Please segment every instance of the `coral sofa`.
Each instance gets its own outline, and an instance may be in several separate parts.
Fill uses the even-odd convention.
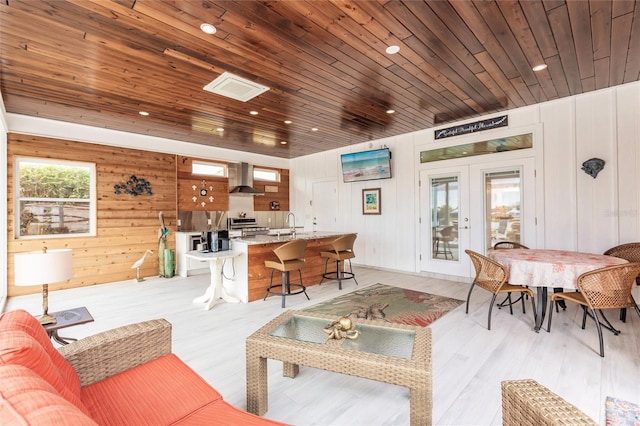
[[[94,335],[57,349],[52,344],[46,332],[36,319],[22,309],[0,314],[0,422],[4,425],[164,425],[281,425],[238,409],[225,402],[220,394],[171,352],[171,324],[161,319],[130,325]]]

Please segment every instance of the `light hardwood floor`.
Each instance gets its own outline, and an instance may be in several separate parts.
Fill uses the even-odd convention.
[[[465,315],[464,304],[431,325],[433,336],[433,420],[435,425],[501,425],[501,405],[500,382],[506,379],[533,378],[574,404],[599,423],[604,425],[604,400],[609,395],[640,403],[640,318],[631,311],[626,323],[621,323],[613,313],[607,316],[622,332],[618,337],[605,330],[605,359],[597,354],[597,335],[593,322],[588,322],[586,330],[580,330],[581,315],[574,305],[555,315],[552,333],[533,331],[529,304],[526,316],[517,308],[511,317],[507,310],[494,309],[491,332],[486,329],[489,293],[477,288],[473,294],[469,315]],[[173,351],[221,393],[227,402],[245,409],[245,338],[281,312],[279,297],[245,304],[219,303],[210,312],[191,300],[203,294],[210,276],[202,275],[187,278],[149,278],[141,283],[131,281],[53,292],[49,295],[50,312],[85,305],[95,318],[95,322],[61,331],[62,336],[81,337],[129,323],[156,318],[165,318],[173,324]],[[295,379],[282,377],[280,363],[269,360],[269,409],[265,417],[297,425],[403,425],[409,423],[409,393],[405,388],[303,367]],[[377,282],[465,300],[469,284],[354,266],[360,289]],[[287,309],[301,309],[356,289],[355,283],[351,280],[344,283],[342,293],[332,281],[308,287],[310,302],[301,294],[287,299]],[[23,308],[34,314],[41,313],[41,295],[37,294],[10,298],[6,309]],[[640,289],[634,286],[634,296],[640,301]]]

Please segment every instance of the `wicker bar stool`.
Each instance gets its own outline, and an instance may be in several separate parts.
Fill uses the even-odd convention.
[[[279,294],[282,298],[282,308],[285,308],[285,299],[288,296],[304,293],[308,300],[310,300],[306,292],[306,288],[303,284],[301,269],[305,267],[304,253],[307,245],[307,240],[297,239],[281,245],[272,251],[278,257],[278,261],[270,260],[265,260],[265,266],[272,269],[270,283],[265,295],[264,300],[271,294]],[[298,270],[300,279],[300,283],[290,283],[290,271]],[[282,275],[282,280],[281,284],[273,284],[273,275],[276,270],[281,271]],[[291,287],[295,287],[296,291],[291,291]],[[280,287],[280,291],[273,290]]]
[[[340,290],[342,289],[342,280],[348,279],[352,279],[358,284],[352,269],[351,263],[351,259],[355,257],[353,246],[358,234],[348,234],[337,238],[331,242],[331,251],[323,251],[319,254],[325,258],[325,269],[319,284],[321,284],[325,278],[338,281],[338,285]],[[335,260],[336,264],[336,271],[331,271],[327,272],[328,260]],[[343,261],[349,260],[349,271],[343,271],[344,267]]]

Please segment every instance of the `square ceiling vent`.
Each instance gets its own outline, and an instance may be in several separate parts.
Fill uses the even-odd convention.
[[[210,83],[206,85],[203,89],[210,92],[223,96],[244,102],[249,100],[269,90],[269,87],[258,84],[227,72],[223,72],[220,76]]]

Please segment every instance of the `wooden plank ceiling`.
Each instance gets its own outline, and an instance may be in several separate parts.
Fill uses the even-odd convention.
[[[633,0],[597,1],[570,0],[484,1],[273,1],[141,0],[0,0],[0,89],[7,112],[72,122],[275,156],[291,158],[422,129],[458,120],[637,81],[640,75],[640,3]],[[245,103],[203,91],[203,87],[225,71],[269,87],[268,91]],[[203,21],[214,25],[218,31],[211,36],[198,29]],[[389,45],[399,45],[400,51],[392,56],[384,52]],[[531,67],[545,62],[548,68],[534,73]]]

